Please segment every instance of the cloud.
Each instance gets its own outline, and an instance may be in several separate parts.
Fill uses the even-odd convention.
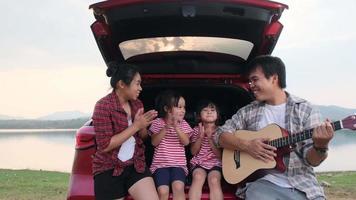
[[[356,17],[356,13],[354,11],[356,8],[356,1],[352,0],[343,0],[342,3],[340,1],[324,0],[300,0],[294,1],[289,1],[284,2],[289,5],[289,10],[285,10],[282,16],[281,20],[284,25],[284,29],[280,38],[279,43],[280,48],[286,49],[287,48],[306,48],[312,45],[326,44],[327,43],[332,42],[356,40],[356,27],[351,25]]]
[[[20,3],[15,1],[4,1],[0,3],[3,10],[0,14],[1,19],[7,19],[2,22],[2,30],[0,40],[2,47],[0,51],[2,58],[0,61],[0,69],[9,68],[22,68],[26,66],[43,67],[56,67],[51,63],[66,63],[61,66],[76,65],[82,63],[93,62],[97,63],[102,60],[94,39],[90,29],[90,25],[94,20],[91,10],[88,9],[88,2],[82,1],[67,0],[57,1],[43,1],[36,0],[32,1],[25,1]]]

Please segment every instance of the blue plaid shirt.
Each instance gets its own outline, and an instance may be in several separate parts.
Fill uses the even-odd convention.
[[[307,199],[326,199],[322,188],[318,183],[313,168],[306,159],[306,155],[308,151],[312,147],[313,141],[309,139],[298,143],[297,142],[295,149],[288,155],[284,156],[284,163],[288,166],[286,171],[284,172],[292,186],[297,189],[306,193]],[[313,108],[311,104],[305,100],[289,94],[287,93],[286,111],[285,120],[285,127],[289,132],[291,134],[299,133],[305,130],[313,128],[317,126],[321,123],[321,117],[319,112]],[[227,120],[223,126],[219,127],[215,136],[214,141],[217,146],[219,146],[219,140],[221,133],[225,132],[232,133],[238,130],[246,130],[257,131],[259,128],[259,123],[263,115],[266,103],[255,101],[237,111],[237,113],[233,115],[231,119]],[[239,187],[236,192],[237,196],[244,198],[246,187],[242,188]]]

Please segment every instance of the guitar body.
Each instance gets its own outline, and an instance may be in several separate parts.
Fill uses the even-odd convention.
[[[275,124],[271,124],[258,131],[250,131],[242,130],[236,131],[233,135],[238,138],[246,140],[251,140],[259,138],[268,138],[271,145],[277,147],[277,155],[273,161],[264,162],[251,156],[247,153],[226,149],[223,150],[222,161],[222,167],[223,175],[226,181],[231,184],[243,184],[247,182],[250,182],[264,175],[265,169],[273,169],[273,168],[282,172],[286,169],[283,162],[283,155],[291,152],[291,146],[299,142],[312,138],[313,129],[305,130],[300,133],[296,133],[289,135],[287,131]],[[356,130],[356,115],[352,115],[340,120],[331,123],[334,131],[344,129]]]
[[[277,150],[277,156],[274,161],[265,162],[261,160],[254,158],[247,153],[243,152],[226,149],[223,150],[222,159],[222,169],[223,175],[225,179],[228,183],[233,184],[239,183],[243,181],[245,182],[249,182],[263,176],[262,169],[271,169],[275,168],[280,171],[284,171],[285,167],[283,163],[283,155],[290,152],[290,147],[285,147]],[[284,136],[288,133],[281,128],[275,124],[271,124],[258,131],[252,131],[240,130],[235,132],[234,135],[236,137],[247,140],[251,140],[259,138],[268,138],[271,140],[280,138]]]

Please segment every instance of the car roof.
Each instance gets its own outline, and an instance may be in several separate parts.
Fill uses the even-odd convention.
[[[195,69],[204,64],[204,70],[214,72],[216,64],[220,65],[219,70],[226,68],[225,72],[237,72],[228,65],[235,66],[239,63],[244,63],[258,55],[271,53],[283,28],[282,24],[278,21],[282,13],[288,6],[280,3],[262,0],[188,0],[184,1],[180,0],[109,0],[91,5],[96,20],[91,27],[101,53],[106,63],[113,61],[122,62],[132,62],[153,73],[174,71],[175,67],[169,68],[159,66],[171,66],[184,59],[183,65],[195,65]],[[188,49],[176,51],[146,51],[128,56],[122,46],[130,41],[134,43],[143,39],[160,39],[164,41],[166,37],[182,40],[192,37],[203,38],[213,41],[219,38],[233,39],[239,42],[251,43],[251,49],[246,48],[246,57],[239,54],[229,54],[225,52],[204,51],[204,46],[194,51]],[[152,71],[152,65],[157,66]],[[193,71],[187,68],[187,72]],[[152,42],[148,40],[146,44]],[[200,40],[195,40],[197,44]]]

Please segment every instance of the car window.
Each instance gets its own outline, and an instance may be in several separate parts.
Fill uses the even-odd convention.
[[[159,37],[151,38],[137,39],[125,41],[119,44],[119,47],[123,55],[125,60],[133,56],[151,53],[160,52],[187,51],[211,52],[216,53],[222,53],[240,57],[245,60],[247,59],[253,47],[253,43],[243,40],[227,38],[213,37],[182,36],[180,37]]]

